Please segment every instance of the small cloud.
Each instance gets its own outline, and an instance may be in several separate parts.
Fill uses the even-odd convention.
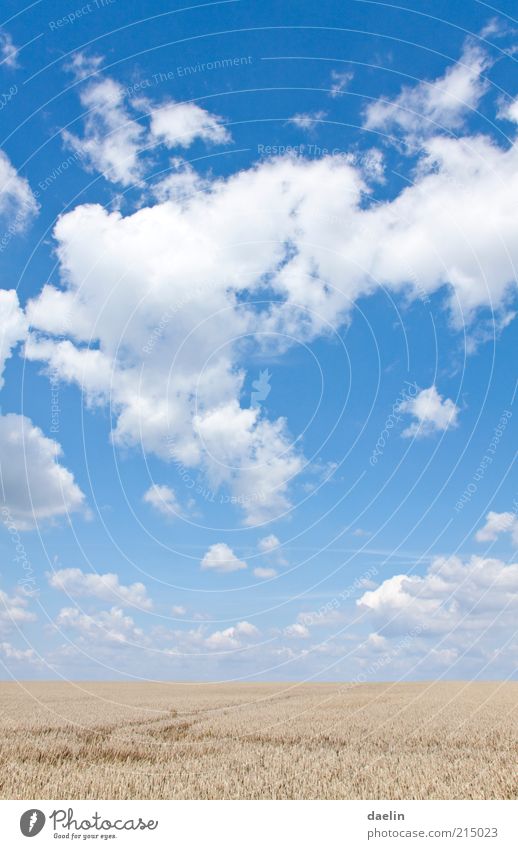
[[[304,625],[300,623],[295,623],[288,626],[284,629],[284,635],[290,638],[295,638],[304,639],[309,638],[310,632],[308,628]]]
[[[203,558],[201,562],[201,568],[205,570],[211,570],[221,573],[227,573],[242,570],[247,568],[246,562],[238,559],[230,547],[224,543],[218,543],[210,546]]]
[[[11,35],[4,30],[0,30],[0,64],[12,69],[15,69],[19,67],[18,56],[19,49],[14,44]]]
[[[491,510],[486,516],[486,524],[476,532],[476,540],[480,542],[486,542],[495,541],[502,533],[510,533],[514,544],[518,546],[518,518],[516,514],[512,512],[505,512],[499,513]]]
[[[50,586],[55,589],[61,590],[74,598],[82,596],[96,598],[100,600],[122,603],[148,610],[153,608],[152,602],[147,595],[146,587],[143,583],[137,582],[127,586],[120,583],[119,576],[115,573],[100,574],[96,573],[84,573],[80,568],[68,568],[45,574]]]
[[[241,621],[235,625],[224,630],[215,632],[204,641],[207,647],[220,650],[241,648],[245,643],[243,643],[243,638],[254,638],[259,636],[259,630],[252,624],[246,621]]]
[[[181,514],[181,508],[177,500],[174,492],[169,486],[165,485],[152,484],[143,496],[143,501],[153,507],[156,511],[165,516],[170,517],[179,517]]]
[[[437,388],[433,385],[420,391],[417,395],[402,402],[398,408],[398,412],[407,413],[414,417],[415,421],[401,433],[403,437],[420,437],[431,435],[436,432],[442,432],[457,426],[459,409],[451,399],[444,398],[437,392]]]
[[[274,568],[260,567],[256,567],[253,572],[254,576],[260,579],[267,579],[275,577],[278,573]]]
[[[71,73],[77,82],[97,73],[105,58],[99,55],[93,55],[89,56],[83,52],[78,52],[73,54],[71,59],[65,66],[65,70]]]
[[[314,130],[316,124],[326,118],[327,114],[325,111],[315,111],[317,112],[297,113],[288,120],[288,124],[292,124],[300,129],[307,131],[310,131]]]
[[[359,527],[352,532],[352,536],[359,537],[366,537],[370,536],[370,532]]]
[[[173,616],[182,616],[186,615],[187,611],[185,607],[181,605],[174,605],[171,609]]]
[[[344,92],[355,75],[351,72],[340,72],[333,69],[331,76],[332,83],[330,91],[330,96],[334,98],[338,96]]]
[[[270,552],[279,546],[280,542],[278,538],[273,534],[272,534],[259,540],[258,545],[258,549],[262,552]]]

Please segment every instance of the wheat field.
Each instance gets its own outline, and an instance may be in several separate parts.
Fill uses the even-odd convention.
[[[1,742],[0,747],[0,795],[4,799],[374,799],[510,799],[518,796],[517,724],[518,683],[289,684],[90,683],[0,683]]]

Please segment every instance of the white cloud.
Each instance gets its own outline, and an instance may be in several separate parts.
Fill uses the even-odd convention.
[[[396,575],[382,583],[377,589],[364,593],[356,603],[362,610],[374,617],[379,626],[383,626],[384,635],[402,633],[411,626],[421,625],[429,634],[448,636],[448,644],[456,640],[456,628],[461,635],[469,631],[473,636],[489,627],[493,632],[500,627],[508,626],[515,621],[518,608],[518,564],[508,564],[496,559],[486,559],[474,556],[465,562],[454,556],[447,558],[437,558],[433,560],[425,575]]]
[[[4,151],[0,150],[0,215],[8,219],[9,227],[7,233],[11,235],[23,230],[29,220],[38,210],[38,204],[27,180],[19,175]]]
[[[334,70],[331,73],[331,77],[332,83],[330,91],[330,96],[334,98],[338,96],[344,92],[355,75],[351,72],[342,72]]]
[[[81,51],[73,54],[71,58],[66,65],[65,69],[73,74],[76,81],[80,81],[89,76],[97,74],[104,60],[103,56],[99,55],[88,55]]]
[[[80,91],[80,101],[85,110],[83,135],[79,136],[67,130],[63,130],[63,139],[82,159],[86,168],[99,172],[108,180],[126,186],[139,185],[148,166],[152,164],[152,158],[147,155],[155,144],[162,144],[169,148],[187,148],[198,138],[211,143],[228,143],[232,138],[219,117],[193,103],[177,103],[170,101],[158,106],[144,98],[131,98],[131,88],[126,89],[114,79],[100,74],[99,70],[104,58],[100,56],[87,56],[83,53],[76,53],[67,67],[78,81],[87,80]],[[166,191],[185,189],[190,168],[186,167],[176,178],[161,181],[156,190],[163,197]],[[137,110],[143,110],[146,114],[138,119]]]
[[[152,484],[144,494],[143,501],[150,505],[158,512],[167,517],[179,517],[181,514],[181,509],[179,505],[174,491],[167,485]]]
[[[459,409],[451,399],[445,399],[437,392],[437,388],[433,385],[420,391],[415,397],[407,399],[399,404],[398,412],[409,414],[416,420],[401,433],[406,437],[420,437],[447,430],[456,426]]]
[[[85,573],[78,568],[60,569],[52,573],[47,573],[48,582],[51,587],[65,592],[73,597],[91,597],[105,601],[133,606],[148,610],[154,606],[148,596],[145,585],[139,581],[128,586],[121,584],[118,574],[112,573],[99,574],[95,573]]]
[[[15,69],[19,67],[18,56],[18,49],[14,44],[11,36],[6,30],[0,30],[0,65],[3,65],[11,69]]]
[[[205,554],[201,562],[201,568],[207,570],[212,570],[221,573],[227,573],[242,570],[247,568],[246,562],[238,559],[230,547],[224,543],[217,543],[210,546]]]
[[[292,124],[298,128],[307,131],[313,130],[318,123],[325,119],[327,113],[321,110],[312,112],[295,114],[289,119],[288,123]]]
[[[89,169],[101,172],[106,179],[127,186],[139,182],[143,172],[142,165],[138,158],[139,152],[144,143],[145,130],[130,115],[125,105],[125,92],[121,85],[111,78],[96,78],[80,92],[80,101],[86,111],[83,137],[76,136],[67,130],[63,131],[63,140],[82,158]]]
[[[513,543],[518,546],[518,518],[515,512],[504,512],[500,513],[491,511],[486,515],[486,524],[476,532],[476,540],[480,542],[487,542],[494,541],[503,533],[507,533],[511,534]]]
[[[24,663],[38,663],[39,660],[34,649],[27,649],[23,650],[15,648],[12,644],[6,641],[0,642],[0,653],[8,660],[20,661]]]
[[[304,639],[309,638],[310,634],[309,630],[306,626],[301,623],[294,623],[284,628],[284,635],[290,638],[299,638]]]
[[[174,605],[171,609],[173,616],[182,616],[186,615],[187,611],[185,607],[181,605]]]
[[[0,390],[4,384],[3,375],[7,359],[9,359],[15,346],[21,341],[25,339],[27,334],[27,322],[23,311],[20,307],[17,294],[15,290],[6,290],[0,289]]]
[[[267,579],[275,577],[278,573],[274,568],[266,567],[256,567],[253,571],[254,576],[260,579]]]
[[[504,309],[518,268],[518,246],[514,223],[518,215],[518,145],[502,148],[483,136],[454,139],[440,136],[426,140],[413,181],[392,200],[370,205],[364,170],[344,157],[287,157],[264,161],[226,178],[207,178],[203,190],[144,207],[127,216],[95,205],[82,205],[59,218],[55,231],[63,289],[48,287],[28,307],[35,330],[26,345],[27,358],[45,362],[66,380],[80,385],[89,404],[110,405],[115,412],[114,443],[122,447],[139,446],[169,463],[173,488],[177,465],[200,470],[213,488],[228,492],[229,504],[242,508],[246,524],[269,521],[291,508],[290,481],[305,468],[299,444],[292,442],[286,420],[268,418],[268,411],[241,406],[245,378],[240,339],[267,339],[269,333],[309,341],[346,321],[356,300],[381,288],[415,298],[443,290],[457,326],[474,320],[478,308]],[[424,429],[434,428],[451,411],[453,424],[457,411],[439,396],[439,419],[423,421]],[[259,312],[246,299],[263,296],[266,288],[271,305]],[[92,334],[95,348],[85,347]]]
[[[398,96],[393,100],[380,99],[370,104],[366,109],[364,126],[368,129],[389,131],[393,128],[399,128],[410,140],[432,134],[442,130],[455,130],[461,127],[467,113],[477,108],[479,102],[489,86],[482,76],[492,63],[487,53],[478,47],[468,43],[459,61],[447,68],[445,74],[431,82],[423,81],[414,86],[404,86]]]
[[[14,414],[0,415],[0,466],[6,507],[17,530],[30,530],[42,521],[54,519],[85,508],[85,499],[71,472],[58,462],[63,450],[58,443],[44,436],[40,428],[34,425],[27,417]]]
[[[56,619],[56,624],[58,628],[77,632],[82,641],[122,645],[128,643],[135,643],[142,644],[145,640],[143,630],[135,625],[134,620],[129,616],[124,614],[123,610],[114,606],[108,611],[103,611],[91,616],[82,612],[77,607],[70,607],[61,609]]]
[[[28,599],[18,595],[10,596],[4,591],[0,589],[0,633],[4,634],[21,624],[26,622],[35,621],[36,615],[28,610]]]
[[[280,540],[273,534],[272,534],[260,539],[258,543],[258,549],[262,552],[268,553],[280,546]]]
[[[226,629],[215,632],[205,639],[205,644],[209,649],[223,650],[236,649],[241,648],[247,644],[246,641],[259,636],[259,631],[254,625],[246,621],[242,621],[233,626]]]
[[[182,103],[168,101],[159,106],[149,106],[151,115],[150,132],[152,137],[170,148],[179,147],[187,148],[197,139],[216,144],[223,144],[231,141],[231,135],[222,123],[222,118],[209,112],[192,102]]]

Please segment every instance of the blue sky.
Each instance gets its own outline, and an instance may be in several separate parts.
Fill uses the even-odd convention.
[[[173,9],[157,1],[142,19],[126,3],[100,1],[81,4],[38,2],[23,11],[8,2],[0,30],[0,261],[1,471],[0,660],[4,678],[240,680],[362,680],[514,677],[518,658],[515,624],[518,601],[518,493],[515,476],[518,103],[515,70],[518,36],[512,5],[414,3],[398,8],[375,2],[257,4],[240,0]]]

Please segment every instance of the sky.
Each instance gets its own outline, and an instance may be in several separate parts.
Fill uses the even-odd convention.
[[[0,26],[0,672],[3,679],[242,681],[266,680],[349,681],[515,678],[518,659],[518,489],[515,476],[518,219],[518,26],[511,2],[407,2],[397,6],[369,0],[288,3],[233,0],[180,7],[158,0],[141,8],[116,0],[75,3],[38,0],[25,8],[6,1]]]

